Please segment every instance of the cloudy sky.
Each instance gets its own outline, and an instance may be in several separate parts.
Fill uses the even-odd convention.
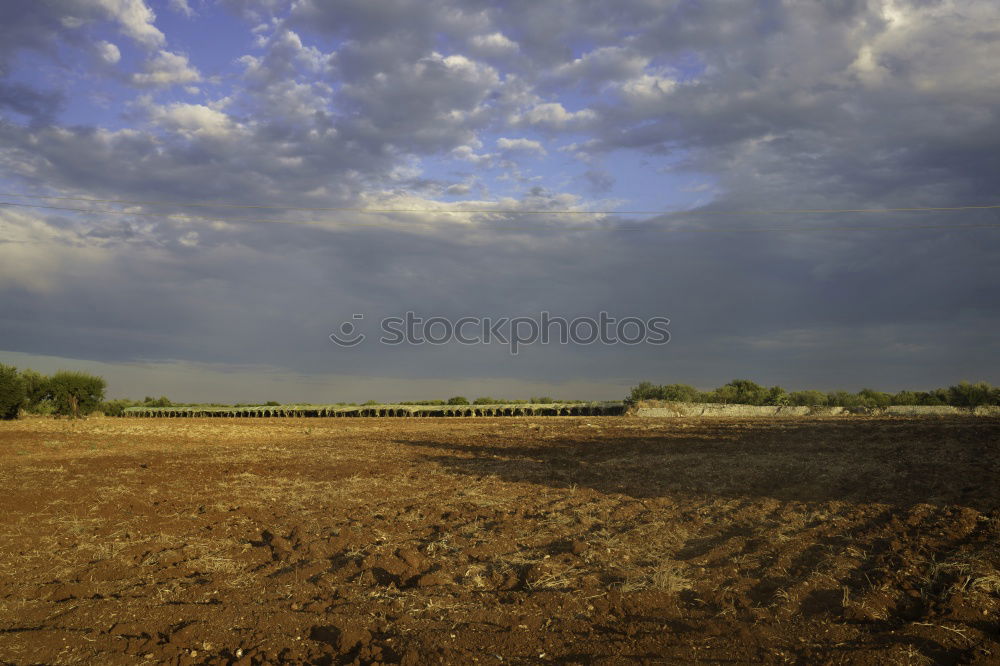
[[[999,274],[1000,174],[1000,5],[990,0],[832,0],[827,2],[642,0],[4,0],[0,10],[0,361],[41,369],[80,368],[105,374],[112,396],[168,395],[179,400],[382,400],[477,395],[619,398],[638,380],[712,387],[739,376],[797,389],[926,388],[968,379],[1000,382]],[[533,345],[512,357],[504,345],[388,347],[371,340],[346,350],[327,337],[356,313],[362,332],[378,334],[378,319],[411,311],[427,316],[537,317],[542,310],[561,316],[669,317],[669,345]]]

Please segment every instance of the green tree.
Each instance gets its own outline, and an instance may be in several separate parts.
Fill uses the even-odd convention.
[[[763,404],[773,406],[784,406],[790,404],[790,396],[784,388],[779,386],[774,386],[769,389],[765,398]]]
[[[947,389],[940,388],[927,392],[917,392],[917,404],[925,406],[940,406],[949,404],[949,394]]]
[[[21,376],[24,386],[26,394],[25,409],[32,410],[38,407],[43,401],[47,399],[48,389],[48,378],[39,372],[32,369],[26,369],[21,372]]]
[[[830,406],[838,406],[848,408],[858,407],[862,406],[860,400],[857,395],[844,391],[836,391],[827,393],[827,404]]]
[[[671,384],[658,387],[660,399],[668,401],[681,402],[698,402],[701,396],[700,392],[692,386],[681,384]]]
[[[106,383],[103,378],[85,373],[73,371],[59,371],[50,377],[48,383],[48,395],[54,404],[57,413],[70,416],[77,417],[82,413],[87,414],[97,409],[103,400]]]
[[[716,402],[731,404],[762,405],[768,396],[768,390],[762,386],[750,380],[742,379],[736,379],[721,387],[714,392]]]
[[[456,396],[448,399],[447,404],[450,405],[468,405],[469,403],[468,399],[462,396]]]
[[[645,400],[659,400],[661,395],[660,388],[648,381],[643,381],[631,389],[630,393],[626,401],[630,403],[634,403]]]
[[[989,383],[983,381],[974,384],[964,381],[956,385],[949,387],[948,392],[949,397],[948,402],[953,406],[971,409],[979,406],[991,404],[994,394],[993,389]]]
[[[865,388],[858,392],[857,397],[860,405],[870,409],[883,409],[889,406],[892,401],[892,396],[886,393],[867,388]]]
[[[789,404],[797,406],[807,406],[811,407],[827,405],[827,395],[820,391],[810,390],[792,392],[789,396]]]
[[[23,380],[16,367],[0,364],[0,419],[13,419],[17,418],[19,411],[26,401],[26,393]]]

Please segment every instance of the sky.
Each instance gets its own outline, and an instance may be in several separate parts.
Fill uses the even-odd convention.
[[[618,399],[641,380],[710,388],[741,377],[790,389],[931,388],[964,380],[1000,382],[1000,207],[1000,4],[987,0],[869,0],[718,2],[683,0],[4,0],[0,13],[0,362],[51,372],[63,368],[97,372],[108,378],[110,397],[167,396],[182,401],[355,401],[480,396]],[[669,344],[532,344],[513,356],[503,343],[386,346],[376,340],[383,317],[538,317],[542,311],[563,317],[669,318]],[[369,336],[364,343],[345,349],[329,339],[347,321]]]

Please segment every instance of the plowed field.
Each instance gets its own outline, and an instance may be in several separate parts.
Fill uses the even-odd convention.
[[[0,424],[0,662],[14,664],[259,663],[805,663],[896,664],[1000,663],[1000,421],[977,418],[716,420],[551,417],[462,419],[28,420]]]

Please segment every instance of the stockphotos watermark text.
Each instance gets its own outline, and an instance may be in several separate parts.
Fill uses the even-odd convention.
[[[440,316],[422,317],[409,310],[403,317],[386,317],[380,320],[381,337],[377,341],[387,345],[442,345],[454,342],[465,345],[490,344],[497,343],[507,345],[511,354],[516,356],[522,347],[533,344],[567,344],[588,345],[596,343],[611,345],[667,344],[670,340],[669,319],[665,317],[640,318],[631,316],[618,319],[602,311],[596,317],[582,316],[568,320],[545,311],[540,312],[538,317],[488,317],[468,316],[455,319]],[[350,348],[363,344],[368,336],[361,330],[364,314],[354,314],[351,319],[342,323],[337,331],[328,336],[338,346]]]

